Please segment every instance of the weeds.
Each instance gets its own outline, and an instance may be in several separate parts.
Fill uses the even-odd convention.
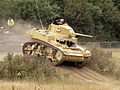
[[[112,64],[110,60],[111,56],[111,53],[109,52],[107,52],[103,50],[99,47],[96,46],[96,44],[92,45],[91,44],[90,50],[92,54],[92,57],[89,64],[89,67],[98,72],[106,73],[111,65]]]
[[[0,69],[0,78],[3,78],[15,80],[17,79],[18,80],[26,79],[31,80],[31,79],[37,81],[48,81],[52,79],[57,79],[66,78],[63,76],[66,76],[66,74],[62,72],[57,70],[56,68],[52,66],[50,61],[49,60],[45,60],[45,59],[41,57],[41,58],[26,56],[22,57],[24,56],[20,55],[9,54],[4,58],[4,62],[0,62],[2,63],[2,65]]]
[[[88,67],[91,68],[91,69],[103,74],[103,75],[107,75],[112,77],[116,79],[120,79],[119,75],[120,77],[120,61],[115,59],[112,55],[112,52],[108,51],[109,50],[104,50],[96,45],[97,44],[92,44],[91,46],[90,44],[89,50],[90,50],[92,54],[92,58],[91,59],[87,64]]]

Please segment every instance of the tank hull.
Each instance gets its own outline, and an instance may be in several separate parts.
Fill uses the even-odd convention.
[[[56,47],[51,44],[44,41],[33,38],[32,39],[31,38],[32,42],[28,42],[23,45],[23,54],[25,55],[26,54],[30,55],[43,56],[49,59],[53,62],[54,65],[59,65],[65,61],[72,62],[83,62],[87,60],[88,59],[90,58],[88,57],[84,57],[84,54],[83,53],[79,53],[79,51],[77,50],[78,53],[77,54],[73,53],[75,52],[75,50],[71,50],[72,52],[71,51],[70,53],[70,48],[66,49],[65,47],[65,51],[69,51],[68,52],[64,52],[64,50],[62,48]],[[39,45],[43,45],[45,47],[42,52],[41,50],[40,52],[41,48],[38,49],[38,46],[36,51],[35,48],[37,47],[32,47],[36,45],[35,44]],[[26,44],[31,44],[31,46],[28,51],[31,53],[25,53]],[[56,55],[56,52],[60,51],[62,53],[60,56],[59,53],[56,57],[54,54],[54,50]],[[56,59],[57,57],[57,61]],[[51,50],[53,51],[50,51]],[[32,53],[33,52],[35,53]]]

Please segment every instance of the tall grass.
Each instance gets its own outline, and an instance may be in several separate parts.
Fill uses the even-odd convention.
[[[68,76],[70,76],[66,73],[61,72],[63,71],[58,71],[57,68],[56,68],[52,66],[50,61],[49,60],[45,60],[42,56],[41,58],[35,57],[25,56],[19,55],[9,54],[4,58],[4,62],[1,62],[0,73],[0,77],[1,79],[16,80],[23,80],[23,79],[39,81],[48,81],[56,79],[64,79]]]
[[[120,90],[120,87],[116,85],[106,84],[108,83],[104,84],[106,83],[102,84],[98,84],[90,83],[82,81],[76,83],[72,82],[72,84],[67,84],[63,83],[59,84],[58,83],[57,81],[56,84],[41,84],[33,82],[9,82],[3,81],[5,82],[0,82],[0,90]],[[76,79],[75,81],[77,81]]]
[[[120,79],[119,75],[120,77],[120,61],[114,57],[113,56],[111,51],[107,50],[105,50],[99,47],[94,43],[95,44],[93,44],[88,47],[92,54],[92,58],[91,59],[87,64],[87,66],[93,70],[94,70],[104,75],[107,75],[112,77],[116,79]]]

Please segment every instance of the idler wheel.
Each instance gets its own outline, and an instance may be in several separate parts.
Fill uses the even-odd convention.
[[[32,52],[31,47],[32,46],[31,43],[28,42],[24,44],[23,47],[23,54],[31,55]]]

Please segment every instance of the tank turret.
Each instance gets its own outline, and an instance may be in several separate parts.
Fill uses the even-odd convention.
[[[76,33],[74,31],[70,26],[66,25],[59,25],[51,24],[47,30],[36,29],[36,28],[29,30],[26,32],[27,36],[29,36],[30,37],[32,41],[30,42],[26,42],[23,46],[23,54],[25,55],[29,55],[44,56],[51,61],[54,65],[58,65],[65,61],[74,62],[76,66],[81,67],[83,66],[87,59],[89,59],[91,56],[91,52],[85,49],[78,45],[77,46],[78,39],[75,37],[76,35],[88,37],[93,37],[89,35],[87,35]]]
[[[92,37],[94,36],[82,34],[76,33],[74,32],[73,28],[69,27],[71,26],[65,25],[57,25],[51,24],[49,27],[49,29],[51,32],[59,34],[64,35],[71,37],[75,37],[76,35],[81,36],[88,37]]]

